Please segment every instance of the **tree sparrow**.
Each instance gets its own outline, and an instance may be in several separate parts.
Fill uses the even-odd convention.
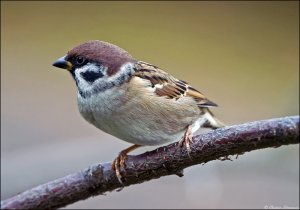
[[[185,82],[177,79],[154,65],[134,59],[129,53],[115,45],[101,41],[89,41],[75,47],[62,57],[53,63],[53,66],[66,69],[70,72],[76,83],[78,90],[77,98],[79,110],[84,119],[103,131],[134,145],[120,152],[117,158],[114,160],[113,167],[120,182],[122,183],[121,178],[120,170],[124,165],[128,153],[141,146],[148,145],[159,145],[176,140],[180,140],[180,146],[185,145],[189,153],[192,140],[193,133],[201,127],[219,128],[224,126],[212,113],[208,107],[217,106],[216,104],[209,100],[200,92],[195,89]]]

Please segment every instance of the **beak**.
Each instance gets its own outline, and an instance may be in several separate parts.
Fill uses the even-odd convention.
[[[66,56],[64,56],[55,61],[52,65],[59,68],[70,70],[72,69],[72,65],[71,62],[70,62],[66,60]]]

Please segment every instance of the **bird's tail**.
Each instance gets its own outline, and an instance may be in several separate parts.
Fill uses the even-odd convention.
[[[205,116],[207,120],[208,121],[204,124],[203,128],[204,127],[215,129],[227,126],[217,118],[214,115],[207,107],[206,109],[204,109]]]

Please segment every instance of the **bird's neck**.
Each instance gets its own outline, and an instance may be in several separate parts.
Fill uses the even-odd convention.
[[[89,98],[93,95],[96,95],[107,92],[108,90],[112,90],[116,87],[118,87],[128,82],[134,73],[135,72],[133,63],[127,63],[120,67],[120,70],[113,75],[109,76],[105,75],[101,78],[99,78],[91,82],[87,80],[77,73],[75,76],[75,78],[78,90],[78,94],[83,98]]]

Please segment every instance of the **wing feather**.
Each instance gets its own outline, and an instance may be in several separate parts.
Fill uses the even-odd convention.
[[[172,76],[155,66],[146,62],[138,61],[135,66],[135,72],[134,76],[136,76],[150,81],[154,89],[155,87],[155,93],[159,96],[177,100],[183,97],[192,97],[197,103],[199,107],[205,107],[216,106],[218,105],[209,100],[200,92],[192,87],[187,83],[181,80],[179,80]]]

